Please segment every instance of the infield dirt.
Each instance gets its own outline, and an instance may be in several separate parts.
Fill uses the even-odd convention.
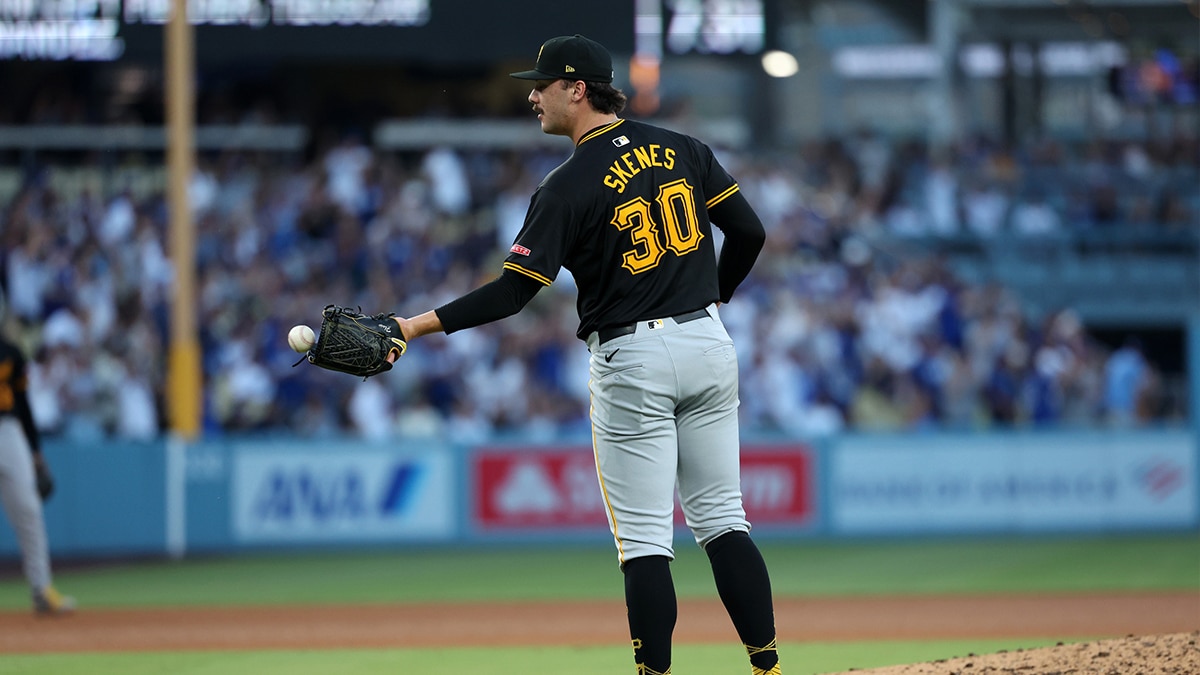
[[[1063,640],[1059,647],[986,655],[969,655],[941,662],[856,671],[857,675],[953,675],[971,674],[1176,675],[1199,674],[1200,592],[1094,594],[828,598],[780,598],[775,605],[780,644],[822,641],[956,639],[981,638]],[[0,653],[167,651],[205,649],[327,648],[553,644],[572,645],[614,644],[627,640],[623,603],[610,601],[573,602],[396,604],[392,605],[88,609],[63,619],[36,618],[30,612],[0,612]],[[717,600],[681,600],[676,638],[679,643],[717,643],[734,639],[727,616]]]

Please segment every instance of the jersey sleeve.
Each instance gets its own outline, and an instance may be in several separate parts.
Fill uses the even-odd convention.
[[[764,227],[754,210],[740,192],[733,192],[727,198],[709,208],[709,214],[713,224],[724,232],[725,238],[718,261],[718,277],[719,297],[722,303],[729,303],[734,291],[749,273],[765,243],[766,235]]]
[[[529,277],[506,270],[500,276],[488,283],[440,307],[435,310],[446,334],[496,321],[518,313],[544,286]]]
[[[562,266],[571,247],[577,227],[571,206],[565,199],[543,186],[534,192],[522,229],[518,234],[503,264],[504,270],[522,275],[548,286],[553,282]]]
[[[738,184],[717,159],[709,146],[695,139],[692,139],[698,159],[698,164],[703,168],[703,185],[702,189],[705,196],[705,206],[710,209],[724,201],[734,194],[739,192]]]
[[[706,167],[704,182],[705,205],[712,223],[726,235],[718,261],[718,276],[719,298],[721,302],[728,303],[736,289],[749,273],[765,243],[765,230],[759,218],[740,190],[738,184],[720,163],[707,145],[696,140],[697,151],[701,153],[701,165]]]

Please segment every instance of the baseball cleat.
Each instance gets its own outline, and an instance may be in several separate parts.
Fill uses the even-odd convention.
[[[76,603],[73,597],[62,595],[52,585],[33,592],[33,604],[34,612],[39,615],[54,616],[70,614],[75,611]]]

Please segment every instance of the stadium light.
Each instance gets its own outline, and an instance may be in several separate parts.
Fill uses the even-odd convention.
[[[785,78],[790,77],[798,73],[799,69],[799,64],[795,56],[787,52],[780,50],[772,50],[764,53],[761,60],[763,69],[769,76],[777,78]]]

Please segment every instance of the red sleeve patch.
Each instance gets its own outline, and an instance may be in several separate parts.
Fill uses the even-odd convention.
[[[531,250],[528,248],[519,244],[515,244],[511,247],[510,252],[524,256],[528,256],[531,254]]]

